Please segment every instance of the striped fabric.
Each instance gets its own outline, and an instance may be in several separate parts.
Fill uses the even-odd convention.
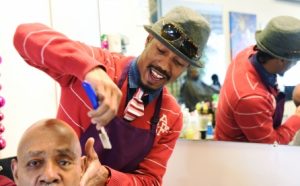
[[[260,143],[267,143],[272,144],[276,143],[281,144],[288,144],[292,141],[295,134],[300,128],[300,116],[293,115],[286,120],[277,128],[273,128],[273,117],[276,110],[277,103],[275,97],[279,95],[275,89],[268,90],[264,84],[260,76],[251,62],[249,58],[255,54],[254,46],[250,46],[239,53],[228,67],[226,76],[223,83],[220,94],[217,108],[216,117],[215,139],[223,141],[240,141]]]
[[[138,89],[133,97],[128,103],[125,109],[124,114],[124,118],[129,121],[132,121],[138,117],[143,116],[144,114],[144,105],[142,99],[141,99],[144,93],[142,89],[140,88],[138,88]]]

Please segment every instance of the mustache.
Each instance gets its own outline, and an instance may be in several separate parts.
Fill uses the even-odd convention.
[[[157,71],[162,74],[166,77],[168,81],[170,80],[171,76],[169,73],[158,66],[155,66],[151,64],[151,65],[148,66],[149,70],[151,68],[153,68]]]

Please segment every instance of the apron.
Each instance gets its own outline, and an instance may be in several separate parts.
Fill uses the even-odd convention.
[[[273,116],[273,125],[274,129],[276,129],[281,125],[284,111],[285,97],[285,93],[281,92],[280,91],[276,97],[276,108],[275,112]]]
[[[276,106],[275,111],[272,117],[273,121],[273,128],[276,129],[281,125],[283,117],[284,110],[285,98],[285,93],[281,92],[280,92],[275,96],[276,102]],[[274,95],[272,92],[271,88],[270,90],[270,85],[267,83],[265,79],[261,77],[261,75],[258,70],[256,70],[257,72],[260,76],[264,85],[271,94]],[[253,61],[254,56],[251,56],[250,59],[251,64],[257,69],[258,68]],[[276,90],[277,92],[277,89]]]
[[[116,116],[105,128],[109,137],[112,147],[111,149],[104,149],[100,140],[98,133],[94,124],[90,124],[86,131],[81,135],[80,140],[81,145],[83,154],[85,154],[84,150],[85,144],[88,138],[91,137],[95,138],[94,148],[98,155],[101,164],[106,165],[114,169],[124,172],[131,172],[137,169],[139,163],[144,159],[151,149],[153,145],[156,134],[156,130],[157,124],[159,120],[159,116],[162,99],[162,90],[156,104],[154,113],[151,119],[150,131],[146,129],[137,128],[133,126],[127,121],[120,117]],[[130,64],[127,67],[123,72],[121,78],[118,83],[118,87],[121,88],[127,76]]]

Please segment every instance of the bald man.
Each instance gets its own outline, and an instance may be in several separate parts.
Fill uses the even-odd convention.
[[[80,143],[76,134],[72,128],[69,125],[62,121],[57,119],[47,119],[45,120],[41,120],[35,123],[26,130],[19,143],[17,151],[17,160],[13,160],[11,165],[15,182],[19,186],[48,185],[78,186],[85,169],[87,157],[81,157],[81,150]]]

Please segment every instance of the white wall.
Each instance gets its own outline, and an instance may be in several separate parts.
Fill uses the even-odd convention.
[[[144,42],[145,44],[147,34],[144,30],[143,25],[145,24],[149,24],[147,17],[149,16],[148,12],[148,0],[99,0],[99,10],[100,10],[99,14],[100,18],[100,30],[101,34],[120,34],[126,36],[129,40],[129,44],[127,47],[127,55],[139,55],[142,51],[144,47]]]
[[[7,145],[5,149],[0,152],[0,157],[6,157],[15,154],[17,143],[24,130],[35,121],[45,117],[54,117],[56,112],[55,101],[54,81],[46,76],[41,72],[29,67],[17,53],[13,46],[13,34],[18,24],[25,22],[44,22],[45,24],[49,24],[49,10],[48,1],[32,0],[28,0],[24,1],[20,0],[12,0],[8,1],[0,1],[0,53],[3,61],[0,65],[0,71],[1,75],[0,80],[2,87],[0,94],[6,99],[6,103],[1,111],[4,115],[4,119],[2,122],[6,129],[2,137],[7,141]]]
[[[58,0],[51,0],[51,15],[52,27],[57,30],[63,33],[72,39],[81,41],[94,46],[100,46],[100,28],[99,9],[98,0],[62,0],[64,1]]]

